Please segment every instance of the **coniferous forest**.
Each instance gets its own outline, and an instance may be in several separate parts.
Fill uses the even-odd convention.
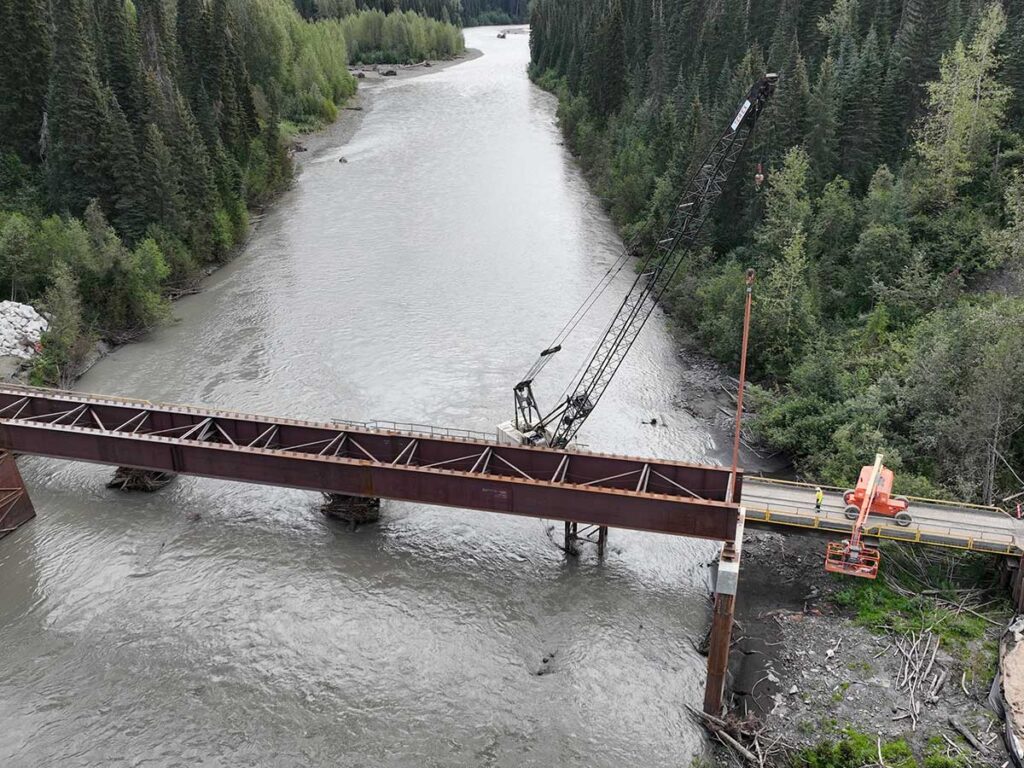
[[[324,18],[349,16],[363,10],[378,10],[390,14],[396,11],[412,11],[422,16],[462,26],[500,25],[527,22],[529,0],[294,0],[296,7],[305,18]]]
[[[568,142],[623,233],[643,244],[660,225],[682,184],[727,124],[746,91],[764,71],[779,72],[779,86],[698,247],[688,255],[669,291],[668,312],[685,333],[722,360],[735,365],[740,351],[744,268],[757,268],[750,360],[758,435],[769,444],[790,454],[804,474],[844,486],[882,449],[903,493],[946,493],[992,503],[1021,490],[1024,458],[1024,3],[1008,0],[729,0],[708,4],[679,0],[535,0],[531,8],[531,76],[559,96],[559,119]],[[767,179],[761,188],[753,182],[759,163]]]
[[[119,341],[135,336],[165,317],[169,297],[188,289],[205,269],[224,260],[247,233],[249,208],[266,203],[290,182],[292,169],[281,133],[334,121],[339,106],[355,92],[355,79],[348,73],[349,49],[397,60],[450,56],[463,50],[462,33],[452,25],[408,13],[365,12],[342,20],[304,21],[289,0],[0,0],[0,293],[3,297],[42,305],[53,321],[35,363],[34,380],[45,383],[68,382],[98,338]]]

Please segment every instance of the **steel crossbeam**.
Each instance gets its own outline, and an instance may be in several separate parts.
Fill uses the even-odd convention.
[[[725,502],[730,472],[723,468],[573,451],[503,445],[473,437],[432,436],[325,423],[276,418],[30,388],[0,388],[0,449],[60,458],[369,497],[378,497],[594,524],[730,541],[734,534],[739,506]]]

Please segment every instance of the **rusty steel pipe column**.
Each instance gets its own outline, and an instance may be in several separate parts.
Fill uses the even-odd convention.
[[[735,489],[737,480],[745,384],[747,356],[753,287],[755,279],[755,270],[751,268],[746,271],[746,290],[744,316],[742,335],[740,367],[738,383],[737,404],[731,471],[727,501],[732,502],[735,496]]]
[[[1024,555],[1022,555],[1017,564],[1016,570],[1012,574],[1011,594],[1016,612],[1020,613],[1024,612]]]
[[[716,717],[721,716],[728,665],[737,589],[745,512],[741,507],[735,542],[724,543],[721,553],[715,585],[714,604],[710,634],[706,685],[703,709],[705,713]]]
[[[14,455],[8,451],[0,451],[0,538],[4,537],[35,516],[35,510],[16,464]]]
[[[703,708],[705,713],[717,717],[721,715],[722,710],[734,614],[735,595],[716,594],[712,622],[709,649],[707,678]]]

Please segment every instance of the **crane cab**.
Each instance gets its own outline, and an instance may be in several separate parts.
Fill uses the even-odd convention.
[[[517,427],[514,421],[510,420],[498,425],[496,434],[497,442],[504,445],[546,447],[550,446],[550,434],[545,430],[532,430],[524,432]]]

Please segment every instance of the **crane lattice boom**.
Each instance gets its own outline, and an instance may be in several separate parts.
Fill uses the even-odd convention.
[[[680,264],[682,251],[694,245],[743,150],[777,82],[777,75],[767,74],[752,87],[732,120],[689,181],[671,214],[669,224],[644,260],[642,266],[592,355],[571,386],[568,396],[543,418],[532,391],[532,379],[559,346],[547,349],[525,378],[514,387],[516,407],[516,427],[523,433],[556,447],[563,447],[571,441],[601,398]]]

